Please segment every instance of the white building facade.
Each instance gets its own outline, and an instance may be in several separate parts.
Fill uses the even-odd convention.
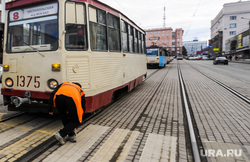
[[[220,49],[221,52],[225,51],[225,46],[226,40],[227,40],[242,32],[250,27],[250,1],[240,1],[238,2],[232,3],[228,3],[224,4],[222,9],[217,15],[211,22],[211,40],[213,43],[213,38],[217,38],[215,37],[219,35],[219,33],[222,33],[221,42],[222,49]],[[215,48],[219,48],[221,47],[217,47]],[[210,45],[213,44],[212,42]]]
[[[201,50],[207,47],[207,41],[199,41],[196,39],[192,40],[194,41],[183,41],[183,45],[186,49],[187,51],[187,55],[196,55],[198,51],[203,51]]]

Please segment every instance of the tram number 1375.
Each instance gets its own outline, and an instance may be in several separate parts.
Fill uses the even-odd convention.
[[[35,88],[39,88],[40,86],[40,82],[39,80],[40,76],[29,76],[17,75],[17,87],[28,87],[33,85]]]

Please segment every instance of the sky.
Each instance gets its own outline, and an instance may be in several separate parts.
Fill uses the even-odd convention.
[[[98,0],[106,4],[107,4],[123,13],[132,20],[143,29],[159,28],[163,28],[164,5],[166,9],[165,12],[166,21],[165,19],[165,27],[170,27],[174,30],[177,28],[181,28],[184,30],[183,41],[191,41],[195,38],[198,38],[199,41],[207,41],[211,38],[210,34],[211,20],[215,18],[217,14],[222,10],[224,3],[239,2],[239,0]],[[246,1],[248,0],[241,0]]]

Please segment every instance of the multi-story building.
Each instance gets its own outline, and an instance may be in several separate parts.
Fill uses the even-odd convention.
[[[168,50],[172,52],[173,55],[180,54],[182,54],[182,48],[183,44],[182,39],[184,31],[182,28],[177,28],[174,32],[172,28],[156,28],[154,29],[149,29],[145,30],[146,32],[146,46],[149,47],[153,45],[155,45],[168,48]]]
[[[232,3],[228,3],[224,4],[222,9],[221,10],[217,15],[211,22],[211,40],[209,41],[209,45],[213,48],[211,49],[216,48],[220,50],[216,53],[222,54],[224,53],[226,40],[230,39],[231,38],[249,28],[250,16],[249,7],[250,9],[250,1],[240,1],[238,2]]]
[[[196,55],[198,51],[199,52],[200,52],[207,47],[207,41],[198,41],[198,39],[196,38],[192,41],[183,41],[183,46],[186,48],[188,56],[189,55]]]

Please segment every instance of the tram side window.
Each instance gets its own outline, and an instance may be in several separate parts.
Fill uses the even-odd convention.
[[[66,49],[76,49],[87,50],[87,46],[86,33],[86,25],[69,24],[71,25],[66,25]]]
[[[166,51],[163,47],[161,50],[160,48],[160,56],[166,56]]]
[[[129,39],[129,52],[133,53],[134,51],[134,40],[133,31],[133,27],[129,25],[128,27]]]
[[[145,35],[143,34],[141,34],[142,46],[142,53],[146,54],[144,53],[146,53],[145,46]]]
[[[126,22],[122,21],[122,44],[123,52],[128,52],[128,26]]]
[[[87,50],[88,46],[87,45],[87,31],[85,19],[85,5],[81,3],[69,2],[67,2],[66,7],[67,5],[66,12],[66,24],[65,28],[66,32],[65,39],[65,46],[67,50]],[[72,11],[76,12],[74,13],[76,14],[72,14]]]
[[[166,50],[164,48],[163,52],[163,56],[166,56]]]
[[[138,33],[138,52],[141,53],[142,53],[142,48],[141,39],[141,35],[139,31]]]
[[[90,36],[91,46],[92,50],[98,50],[105,51],[108,49],[107,44],[107,36],[106,19],[106,12],[92,7],[89,7],[90,21]]]
[[[109,50],[112,51],[119,51],[121,50],[120,43],[121,45],[120,35],[120,31],[119,18],[110,14],[108,14],[108,38]]]
[[[138,53],[138,33],[136,29],[135,28],[133,32],[134,34],[134,52],[137,53]]]

